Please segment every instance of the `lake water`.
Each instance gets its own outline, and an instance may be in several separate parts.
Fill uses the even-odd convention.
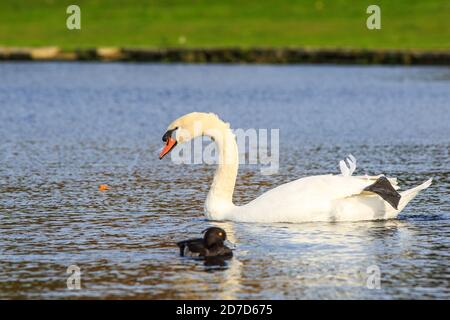
[[[450,69],[441,67],[277,66],[168,65],[103,63],[0,63],[0,298],[55,298],[230,299],[363,299],[450,298]],[[358,160],[357,174],[385,174],[398,177],[403,188],[412,187],[433,176],[433,185],[414,199],[397,220],[352,223],[257,224],[207,221],[203,214],[203,205],[214,171],[214,165],[176,165],[168,159],[158,160],[158,152],[162,145],[161,137],[169,123],[180,115],[193,111],[209,111],[217,113],[235,128],[280,128],[280,169],[275,175],[262,175],[258,165],[244,165],[240,168],[234,199],[240,205],[279,184],[308,175],[338,173],[338,161],[351,152]],[[208,226],[221,226],[236,245],[234,258],[223,267],[209,267],[198,261],[179,257],[175,242],[198,234]],[[67,267],[77,265],[81,271],[81,290],[67,290]],[[380,289],[368,289],[367,282],[371,265],[380,270]],[[105,192],[98,191],[99,184],[108,184],[111,189]]]

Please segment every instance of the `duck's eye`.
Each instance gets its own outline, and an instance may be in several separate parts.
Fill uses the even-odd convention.
[[[219,232],[218,235],[221,236],[224,234],[221,232]]]

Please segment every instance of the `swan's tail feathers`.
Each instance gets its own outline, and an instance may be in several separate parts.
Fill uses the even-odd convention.
[[[401,197],[398,207],[399,211],[403,210],[408,203],[421,191],[427,188],[431,185],[432,181],[431,177],[430,179],[418,186],[408,190],[406,190],[400,193]]]
[[[390,181],[384,176],[379,177],[374,183],[365,188],[364,191],[374,193],[378,195],[391,205],[397,211],[399,203],[401,199],[401,194],[398,193],[392,185]]]
[[[346,161],[342,160],[339,163],[340,168],[342,176],[351,176],[355,170],[356,168],[356,159],[353,155],[349,154],[345,160]]]

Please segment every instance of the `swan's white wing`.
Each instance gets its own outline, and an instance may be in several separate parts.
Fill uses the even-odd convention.
[[[322,175],[299,179],[275,188],[263,194],[259,197],[245,205],[233,209],[228,218],[237,221],[260,222],[294,222],[317,221],[350,221],[371,220],[395,218],[404,207],[417,193],[430,185],[430,180],[416,188],[402,192],[400,202],[397,210],[379,195],[365,189],[373,185],[381,176],[370,176],[363,177],[335,175]],[[391,183],[397,190],[396,179],[388,178]]]
[[[363,193],[364,189],[374,183],[374,180],[361,177],[334,175],[321,175],[317,176],[312,176],[303,178],[284,184],[273,189],[260,196],[260,198],[271,198],[274,200],[280,197],[289,197],[298,198],[298,197],[314,199],[329,200],[343,198]]]
[[[385,175],[379,174],[381,175],[373,176],[367,176],[369,175],[361,176],[355,176],[355,178],[357,178],[369,180],[373,183],[381,177]],[[396,190],[397,190],[401,188],[398,186],[398,183],[397,178],[387,177],[386,177],[394,188]]]
[[[297,221],[301,218],[304,221],[326,221],[333,209],[334,201],[362,194],[365,188],[374,183],[373,180],[357,177],[337,175],[321,175],[302,178],[279,186],[263,194],[259,197],[238,209],[241,210],[243,219],[250,221]],[[240,216],[238,211],[236,217]]]

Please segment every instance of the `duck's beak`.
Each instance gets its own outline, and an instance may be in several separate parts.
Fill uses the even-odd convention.
[[[236,249],[236,244],[232,242],[227,239],[228,240],[223,241],[225,242],[223,243],[231,249]]]
[[[161,159],[167,154],[176,146],[177,142],[176,140],[171,137],[169,137],[166,142],[166,144],[161,152],[159,156],[159,159]]]

